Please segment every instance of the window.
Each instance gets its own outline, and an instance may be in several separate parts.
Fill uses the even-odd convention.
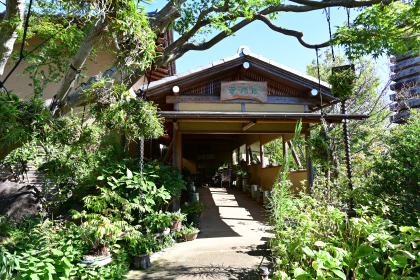
[[[254,164],[261,163],[260,146],[260,142],[258,141],[248,146],[248,164]]]
[[[282,137],[281,137],[267,143],[263,146],[264,156],[264,160],[263,167],[272,166],[279,166],[283,165],[283,141]]]

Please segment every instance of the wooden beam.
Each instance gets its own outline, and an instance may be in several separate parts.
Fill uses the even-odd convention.
[[[238,138],[234,135],[186,135],[182,138],[185,139],[227,139],[232,140]]]
[[[256,124],[258,122],[255,120],[253,120],[250,122],[241,129],[244,131],[245,131]]]
[[[233,103],[250,103],[261,104],[260,102],[252,100],[240,99],[229,100],[221,101],[219,95],[188,95],[172,96],[168,95],[166,98],[166,103],[174,103],[178,102],[185,103],[222,103],[226,104]],[[267,102],[263,104],[289,104],[300,105],[317,106],[315,100],[312,100],[301,97],[285,96],[267,96]]]
[[[171,141],[167,151],[166,152],[161,162],[161,163],[165,164],[173,150],[173,144],[174,140],[172,138],[172,141]]]
[[[252,119],[219,119],[179,119],[176,121],[180,122],[191,123],[248,123],[252,121]],[[288,120],[278,119],[270,119],[268,120],[258,120],[258,123],[295,123],[299,120],[298,119],[294,120],[286,119]],[[302,123],[320,123],[320,122],[319,118],[318,120],[302,120]],[[172,122],[172,119],[165,119],[165,122]],[[331,123],[341,123],[341,121],[331,121]]]
[[[239,131],[194,131],[190,130],[192,131],[180,131],[180,133],[184,135],[185,134],[284,134],[294,134],[294,132],[292,131],[275,131],[265,132],[261,131],[257,132]]]
[[[289,142],[288,140],[288,145],[292,152],[292,157],[293,155],[294,160],[298,167],[301,166],[301,163],[294,148],[292,147],[292,143],[293,143],[291,139]]]

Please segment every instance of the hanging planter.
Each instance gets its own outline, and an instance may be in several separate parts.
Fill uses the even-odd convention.
[[[340,98],[341,100],[345,100],[351,97],[354,88],[356,84],[357,77],[355,72],[355,68],[354,63],[350,65],[346,65],[332,68],[332,72],[328,79],[328,83],[332,86],[331,93],[336,97]]]

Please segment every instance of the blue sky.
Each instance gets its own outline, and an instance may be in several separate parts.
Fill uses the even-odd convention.
[[[284,35],[273,31],[261,22],[257,21],[250,24],[236,33],[236,36],[232,36],[225,39],[209,50],[203,51],[190,51],[176,61],[178,73],[218,60],[236,53],[239,46],[244,45],[248,46],[252,52],[302,72],[305,72],[305,68],[308,63],[316,58],[315,50],[305,48],[298,42],[296,38]],[[302,13],[282,13],[280,19],[276,21],[276,25],[304,32],[304,39],[309,43],[315,44],[324,42],[329,39],[328,23],[325,15],[322,10]],[[336,30],[335,26],[342,26],[347,19],[347,14],[345,9],[331,8],[331,23],[332,31]],[[385,56],[377,60],[378,65],[382,67],[381,75],[384,81],[388,76],[388,67],[386,64],[388,60]],[[168,2],[164,0],[155,0],[147,10],[149,11],[161,8]],[[356,15],[356,11],[351,11],[351,21]],[[335,47],[335,53],[340,51]]]

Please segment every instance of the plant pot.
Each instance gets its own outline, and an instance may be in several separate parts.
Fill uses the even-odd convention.
[[[171,231],[175,232],[180,231],[180,230],[182,226],[182,221],[174,221],[171,227],[170,228]]]
[[[195,190],[194,182],[189,182],[187,185],[187,190],[190,192],[194,192]]]
[[[263,192],[264,196],[263,197],[263,201],[265,208],[268,208],[266,209],[270,208],[270,204],[271,194],[272,194],[270,190],[267,190]]]
[[[252,161],[251,164],[256,164],[257,162],[256,161]]]
[[[197,225],[201,223],[201,216],[189,215],[187,217],[187,223],[189,224],[193,223]]]
[[[252,194],[252,198],[255,202],[258,198],[259,193],[258,189],[258,185],[252,185],[252,190],[251,188]]]
[[[198,235],[198,232],[194,233],[192,233],[182,234],[182,238],[185,240],[190,241],[192,241],[196,239]]]
[[[189,202],[198,201],[199,201],[199,193],[193,192],[189,192]]]
[[[261,193],[260,191],[257,199],[257,203],[261,205],[263,205],[263,193],[261,190]]]
[[[146,269],[150,267],[151,265],[150,257],[148,253],[146,254],[144,254],[137,256],[134,257],[134,264],[137,269]]]
[[[93,265],[94,265],[97,267],[101,267],[106,265],[112,262],[112,256],[111,254],[107,256],[98,257],[88,256],[84,256],[82,261],[79,262],[86,264],[89,267]]]
[[[242,190],[242,180],[241,176],[237,176],[236,181],[236,185],[239,190]]]
[[[248,184],[248,179],[243,179],[242,182],[242,187],[243,193],[247,194],[248,192],[247,186]]]

